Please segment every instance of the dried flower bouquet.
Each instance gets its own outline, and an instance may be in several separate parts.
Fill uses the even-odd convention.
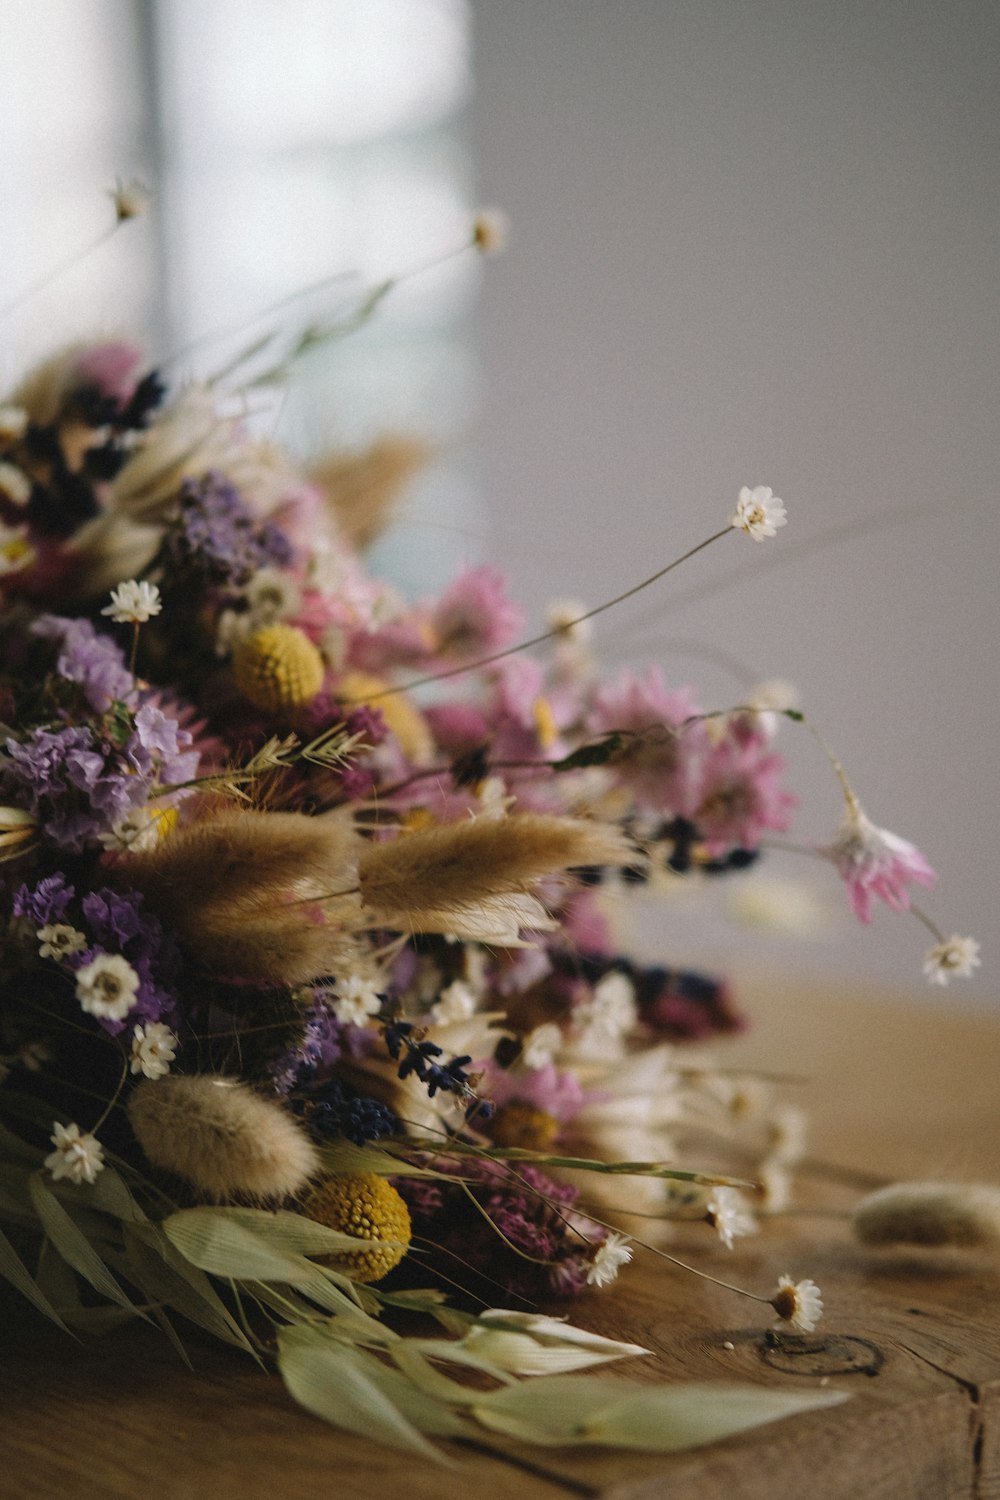
[[[644,1351],[587,1333],[540,1309],[613,1281],[656,1219],[702,1220],[727,1244],[755,1229],[754,1206],[781,1196],[801,1137],[795,1115],[770,1101],[766,1083],[688,1065],[685,1047],[741,1024],[725,982],[678,968],[641,966],[617,951],[607,914],[607,888],[745,870],[792,815],[774,735],[798,710],[768,695],[709,714],[657,672],[602,674],[588,636],[594,610],[558,606],[545,633],[523,643],[521,615],[493,568],[470,568],[438,599],[409,604],[367,571],[362,557],[422,453],[418,443],[391,437],[303,472],[247,431],[232,396],[285,370],[291,357],[259,343],[217,380],[169,394],[131,343],[66,349],[20,381],[0,407],[0,923],[0,1275],[58,1326],[79,1332],[113,1315],[154,1319],[175,1342],[179,1318],[278,1368],[294,1397],[330,1422],[430,1456],[434,1439],[486,1429],[540,1443],[604,1443],[669,1450],[840,1399],[838,1392],[629,1385],[565,1373]],[[877,899],[901,909],[934,874],[917,848],[872,823],[833,756],[845,795],[844,824],[823,850],[863,921]],[[730,534],[765,542],[786,522],[784,505],[761,486],[742,488],[716,532],[638,587]],[[786,1277],[756,1300],[795,1330],[812,1330],[823,1309],[816,1285]],[[940,984],[979,962],[974,941],[946,935],[934,931],[925,971]],[[338,323],[299,334],[291,355],[372,315],[390,281]],[[723,1175],[677,1161],[676,1140],[701,1138]],[[391,1321],[397,1309],[422,1312],[439,1330],[402,1338]],[[498,249],[500,222],[483,215],[467,249]],[[119,224],[146,206],[131,185],[114,197]]]

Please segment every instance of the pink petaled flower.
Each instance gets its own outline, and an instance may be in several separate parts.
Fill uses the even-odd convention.
[[[144,355],[140,348],[126,341],[111,341],[91,347],[76,362],[75,373],[78,379],[95,386],[103,395],[111,398],[124,407],[134,393]]]
[[[610,764],[627,784],[638,801],[647,807],[684,816],[692,816],[700,782],[700,761],[708,740],[703,723],[691,723],[680,733],[674,732],[698,711],[688,690],[667,691],[660,670],[653,665],[641,679],[628,672],[622,675],[617,686],[597,693],[588,721],[588,729],[594,734],[622,731],[630,736]]]
[[[846,884],[853,910],[862,922],[870,922],[873,898],[879,898],[896,910],[909,909],[910,901],[906,886],[911,881],[930,888],[936,880],[936,874],[922,853],[912,844],[889,831],[875,826],[857,805],[849,806],[835,842],[821,851],[833,860]]]
[[[450,657],[477,657],[502,649],[513,641],[524,622],[523,612],[508,599],[504,576],[492,567],[480,566],[465,570],[431,610],[430,623],[436,639],[436,653]]]
[[[734,847],[755,848],[766,830],[786,830],[795,799],[779,783],[786,764],[777,753],[762,753],[760,742],[742,743],[727,738],[709,752],[703,761],[700,799],[693,819],[713,855]]]

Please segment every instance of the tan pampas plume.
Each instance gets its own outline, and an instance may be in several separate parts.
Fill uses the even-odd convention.
[[[873,1246],[895,1244],[933,1247],[1000,1248],[1000,1187],[980,1184],[903,1183],[884,1188],[867,1197],[856,1206],[852,1218],[854,1233],[861,1243]]]
[[[428,459],[430,451],[426,443],[412,437],[384,435],[359,453],[332,453],[319,460],[308,472],[308,477],[324,494],[342,533],[356,548],[363,549],[372,543],[393,519],[403,490],[410,479]]]
[[[151,909],[201,963],[217,976],[253,979],[258,985],[306,983],[336,967],[336,956],[360,924],[355,865],[357,842],[349,823],[336,816],[309,817],[301,813],[225,811],[173,832],[149,852],[126,857],[118,866],[128,885],[142,891]]]
[[[544,910],[528,892],[542,877],[576,867],[630,864],[637,855],[618,828],[566,817],[526,813],[499,819],[483,817],[402,834],[391,842],[367,844],[358,861],[358,878],[363,906],[373,919],[406,929],[463,933],[476,924],[477,908],[499,918],[501,932],[516,932],[518,926],[545,925]],[[486,939],[490,933],[477,931],[471,934]]]
[[[133,1132],[150,1163],[181,1178],[214,1202],[245,1197],[264,1202],[283,1199],[300,1191],[319,1168],[318,1151],[280,1103],[262,1097],[236,1079],[206,1075],[169,1077],[141,1082],[132,1095],[127,1109]]]

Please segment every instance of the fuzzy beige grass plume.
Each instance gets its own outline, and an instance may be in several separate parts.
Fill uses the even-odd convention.
[[[358,861],[358,878],[363,906],[374,919],[403,929],[464,932],[480,908],[501,915],[506,907],[514,927],[544,924],[544,909],[529,895],[532,887],[546,876],[577,867],[627,864],[635,860],[635,851],[618,828],[566,817],[527,813],[497,819],[484,817],[405,833],[391,842],[367,844]]]
[[[856,1206],[852,1218],[854,1233],[861,1242],[868,1245],[902,1244],[933,1247],[1000,1248],[1000,1187],[980,1184],[903,1183],[884,1188],[867,1197]]]
[[[428,459],[430,450],[424,442],[407,436],[384,435],[378,438],[366,449],[357,453],[332,453],[320,459],[309,471],[308,477],[324,494],[342,533],[356,548],[363,549],[372,543],[393,519],[402,492],[409,480]]]
[[[281,1105],[263,1097],[233,1078],[199,1075],[147,1080],[134,1089],[127,1111],[136,1137],[150,1163],[190,1183],[199,1193],[215,1201],[248,1197],[258,1201],[274,1201],[299,1192],[319,1168],[319,1157],[312,1143]]]
[[[151,909],[205,967],[218,976],[253,979],[258,984],[301,984],[331,970],[348,934],[360,925],[357,894],[331,899],[338,892],[350,893],[357,883],[355,865],[357,842],[349,824],[334,816],[312,817],[297,813],[230,810],[177,830],[150,851],[123,859],[120,868],[129,885],[142,891]]]

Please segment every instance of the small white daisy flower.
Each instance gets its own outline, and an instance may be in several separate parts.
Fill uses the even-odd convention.
[[[302,593],[296,581],[287,574],[273,567],[261,567],[254,575],[243,591],[254,627],[266,625],[289,619],[298,614],[302,606]]]
[[[823,1313],[823,1303],[819,1287],[809,1278],[796,1284],[789,1275],[784,1275],[779,1278],[776,1291],[770,1302],[781,1321],[791,1323],[792,1327],[803,1333],[813,1332]]]
[[[772,494],[772,490],[767,486],[744,487],[740,491],[735,512],[731,520],[732,527],[743,531],[758,542],[775,536],[778,528],[786,524],[787,516],[784,503]]]
[[[928,950],[924,958],[923,971],[929,982],[943,986],[947,985],[952,977],[968,978],[981,963],[979,942],[971,937],[962,937],[954,933],[950,938],[934,945]]]
[[[158,587],[146,581],[127,580],[111,591],[111,603],[101,610],[101,614],[109,616],[116,624],[142,624],[161,612],[162,605]]]
[[[158,1022],[152,1022],[145,1025],[138,1025],[134,1028],[131,1049],[131,1061],[130,1070],[132,1074],[141,1073],[145,1078],[154,1080],[166,1076],[175,1057],[178,1038],[170,1028]]]
[[[110,830],[98,834],[98,840],[105,849],[112,852],[147,852],[158,845],[163,832],[162,821],[165,814],[164,808],[156,809],[146,806],[140,806],[129,811],[125,816],[114,823]]]
[[[87,944],[86,935],[68,924],[57,923],[47,925],[38,930],[36,934],[39,944],[39,954],[41,958],[51,958],[59,961],[72,954],[83,950]]]
[[[344,982],[338,981],[336,994],[333,1000],[332,1009],[337,1020],[342,1024],[351,1024],[362,1026],[380,1010],[382,1001],[374,983],[370,980],[356,974],[349,976]]]
[[[89,1133],[81,1133],[78,1125],[73,1123],[66,1127],[56,1123],[50,1138],[56,1149],[45,1158],[44,1165],[51,1173],[54,1180],[68,1179],[75,1184],[86,1182],[93,1185],[97,1174],[104,1166],[103,1149],[99,1141]]]
[[[587,1274],[586,1285],[601,1288],[615,1281],[622,1266],[631,1261],[633,1253],[628,1237],[612,1230],[596,1251]]]
[[[99,1018],[121,1021],[136,1004],[139,981],[139,975],[123,956],[102,954],[76,971],[76,995],[84,1011]]]
[[[756,1233],[758,1227],[757,1222],[738,1190],[723,1186],[715,1189],[706,1207],[706,1218],[715,1229],[722,1243],[731,1251],[735,1238]]]
[[[582,646],[591,639],[593,631],[593,620],[583,618],[588,612],[588,606],[580,600],[557,599],[549,603],[546,612],[546,621],[550,630],[559,632],[560,638]]]

